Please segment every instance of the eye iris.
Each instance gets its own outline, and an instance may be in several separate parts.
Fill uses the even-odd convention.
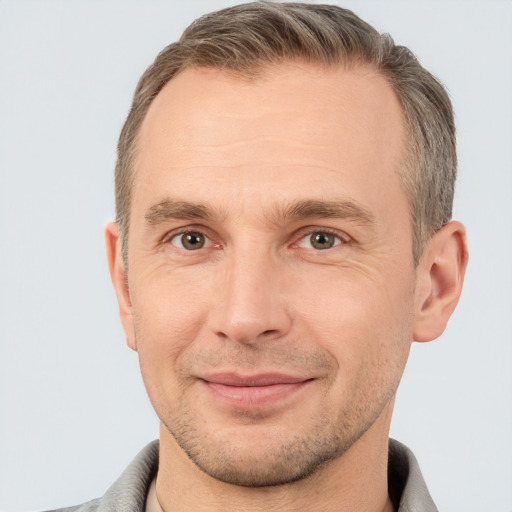
[[[328,249],[333,247],[335,242],[335,236],[329,233],[313,233],[310,238],[311,245],[316,249],[322,250],[324,249]]]
[[[203,247],[205,243],[205,239],[203,235],[199,233],[186,233],[181,236],[181,241],[184,248],[190,250],[195,250],[199,249]]]

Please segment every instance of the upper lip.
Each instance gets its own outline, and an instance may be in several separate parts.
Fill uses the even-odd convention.
[[[244,375],[234,372],[225,372],[221,373],[214,373],[202,375],[200,378],[205,381],[210,383],[241,387],[246,387],[267,386],[281,384],[293,384],[307,381],[312,379],[305,377],[300,377],[279,373],[263,373],[252,375]]]

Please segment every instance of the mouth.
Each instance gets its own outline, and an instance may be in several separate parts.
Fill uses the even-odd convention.
[[[236,373],[218,373],[204,376],[200,378],[215,400],[239,409],[260,408],[273,405],[288,399],[309,385],[315,379],[272,373],[242,376]]]

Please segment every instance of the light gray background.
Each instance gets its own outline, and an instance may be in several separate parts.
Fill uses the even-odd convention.
[[[187,24],[200,14],[233,3],[225,1],[58,1],[0,0],[0,511],[26,511],[73,504],[99,496],[145,443],[157,436],[157,419],[149,404],[139,376],[136,356],[125,347],[104,256],[102,228],[113,215],[113,170],[116,140],[138,77],[162,47],[176,39]],[[397,401],[392,434],[414,449],[439,509],[454,512],[512,512],[512,298],[512,2],[503,0],[471,1],[375,1],[349,0],[342,3],[411,49],[449,88],[457,114],[460,156],[460,176],[454,215],[468,225],[471,257],[465,290],[459,307],[441,341],[414,347]]]

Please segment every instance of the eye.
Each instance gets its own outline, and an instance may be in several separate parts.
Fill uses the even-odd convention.
[[[316,250],[326,250],[343,243],[340,237],[337,236],[332,233],[323,231],[316,231],[309,234],[301,239],[298,245],[303,248],[312,248]]]
[[[186,232],[175,235],[170,239],[171,244],[178,248],[183,249],[188,251],[192,251],[197,250],[209,245],[209,239],[203,234],[199,232]]]

